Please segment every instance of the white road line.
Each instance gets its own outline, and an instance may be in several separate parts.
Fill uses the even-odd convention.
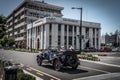
[[[78,66],[80,67],[89,69],[101,72],[108,73],[106,74],[110,73],[112,72],[110,72],[98,69],[91,68],[83,66]]]
[[[31,69],[44,74],[53,78],[57,79],[58,80],[62,80],[58,78],[46,73],[38,70],[29,66],[30,69],[31,67]],[[24,66],[25,65],[21,63],[20,65]]]
[[[106,78],[115,77],[119,77],[120,73],[111,73],[107,74],[104,74],[96,75],[85,77],[73,79],[74,80],[96,80],[94,79],[99,80],[103,80],[104,79],[105,80]]]
[[[102,62],[92,61],[80,59],[80,61],[84,61],[93,63],[105,65],[110,66],[116,67],[120,67],[120,65],[110,64]]]
[[[44,74],[53,78],[57,79],[58,80],[62,80],[58,78],[46,73],[38,70],[31,67],[30,68],[36,71]]]

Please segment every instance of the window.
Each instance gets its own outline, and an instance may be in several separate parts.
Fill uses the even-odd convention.
[[[61,36],[58,36],[58,45],[62,44],[61,43]]]
[[[52,29],[52,24],[49,24],[49,30],[51,33]]]
[[[69,28],[69,32],[72,32],[72,28],[73,28],[70,24]]]
[[[65,31],[67,31],[67,25],[65,25]]]
[[[61,31],[61,24],[58,24],[58,31]]]
[[[49,46],[51,46],[52,38],[51,34],[50,36],[49,34]]]
[[[74,31],[76,34],[76,26],[74,26]]]
[[[72,36],[69,36],[69,45],[72,45]]]
[[[67,43],[67,36],[64,36],[64,45],[68,44]]]

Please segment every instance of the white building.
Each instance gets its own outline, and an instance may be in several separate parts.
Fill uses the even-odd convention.
[[[66,18],[54,17],[45,17],[47,18],[40,19],[36,21],[31,24],[28,24],[27,27],[27,48],[29,49],[33,48],[31,49],[46,49],[50,46],[63,46],[67,48],[68,50],[69,46],[71,46],[75,47],[73,48],[75,49],[79,49],[79,39],[77,35],[79,35],[79,27],[80,21],[78,20],[70,19]],[[82,24],[82,34],[84,37],[82,40],[81,44],[82,48],[83,49],[87,47],[94,47],[98,49],[100,49],[100,42],[101,44],[100,38],[101,30],[100,23],[89,22],[83,21]]]

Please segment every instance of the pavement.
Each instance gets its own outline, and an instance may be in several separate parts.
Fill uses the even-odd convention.
[[[39,53],[34,53],[26,54],[26,52],[11,51],[7,51],[3,50],[4,51],[0,51],[0,57],[4,57],[3,56],[8,59],[12,59],[14,63],[15,62],[19,62],[25,65],[24,66],[23,68],[26,72],[31,74],[37,77],[38,80],[59,80],[57,79],[62,80],[120,80],[120,76],[119,78],[120,72],[120,67],[119,63],[120,63],[119,57],[112,56],[112,59],[111,56],[107,56],[107,58],[105,57],[101,57],[102,61],[96,61],[82,60],[81,58],[81,64],[78,68],[78,69],[74,71],[70,69],[64,69],[61,71],[57,71],[53,70],[53,68],[49,65],[38,66],[36,62],[36,55]],[[107,62],[110,60],[112,63]],[[115,60],[116,62],[116,63],[114,62]]]
[[[108,74],[103,74],[94,76],[86,77],[75,79],[72,80],[120,80],[120,73],[110,73]]]

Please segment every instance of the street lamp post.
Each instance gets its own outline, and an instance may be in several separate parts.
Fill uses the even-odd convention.
[[[83,38],[82,33],[82,8],[72,7],[72,9],[76,9],[80,10],[80,21],[79,34],[79,42],[80,52],[81,54],[81,46],[82,36]]]

